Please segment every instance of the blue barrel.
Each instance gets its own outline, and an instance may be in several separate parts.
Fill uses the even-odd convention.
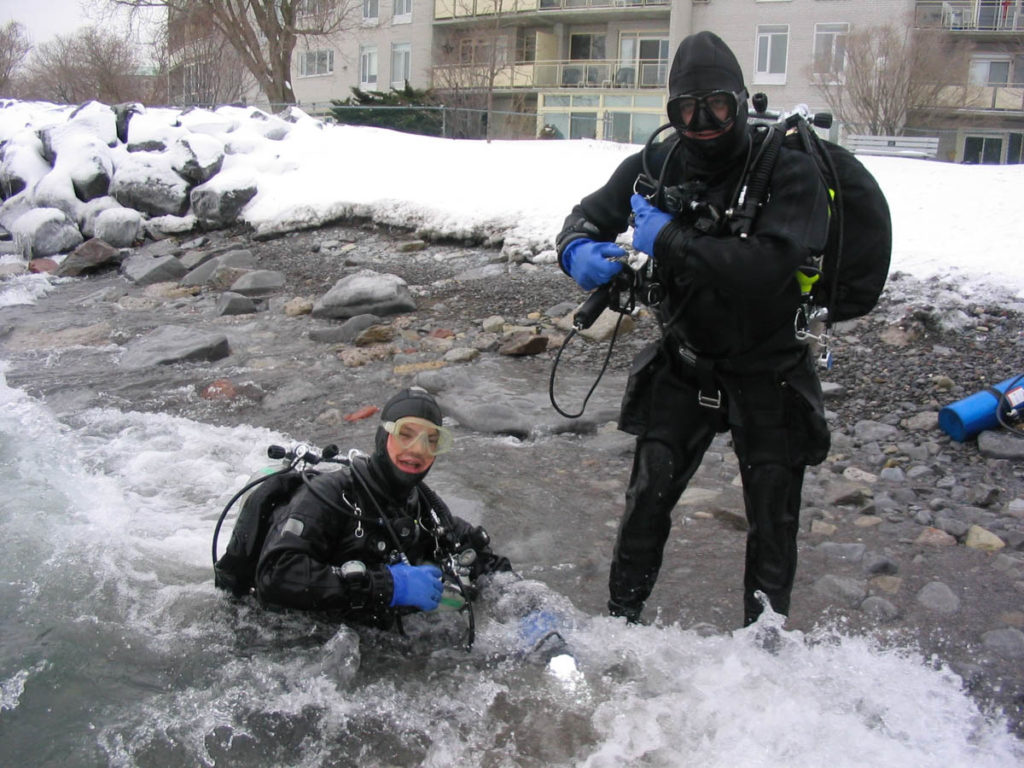
[[[999,426],[998,409],[1000,401],[996,394],[986,389],[978,392],[943,408],[939,413],[938,419],[940,428],[957,442],[963,442],[972,438],[980,432],[989,429],[993,429]],[[992,387],[1005,395],[1012,386],[1012,391],[1008,396],[1011,402],[1019,406],[1024,400],[1024,374],[1007,379]]]

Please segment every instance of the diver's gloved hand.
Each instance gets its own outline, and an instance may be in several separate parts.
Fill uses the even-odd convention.
[[[440,568],[433,565],[425,565],[415,566],[400,563],[387,566],[391,573],[393,581],[393,594],[390,607],[402,606],[415,607],[425,611],[430,611],[436,609],[442,597],[443,587]]]
[[[585,290],[592,290],[611,281],[623,268],[622,262],[609,260],[625,257],[625,251],[615,243],[603,241],[596,241],[585,238],[579,238],[571,242],[566,246],[561,255],[562,264],[571,277]]]
[[[634,231],[632,244],[634,248],[653,257],[654,247],[657,236],[665,225],[672,221],[673,217],[657,208],[641,195],[635,193],[631,198],[631,205],[633,209],[633,223]]]

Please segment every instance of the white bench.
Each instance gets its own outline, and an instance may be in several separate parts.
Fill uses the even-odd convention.
[[[939,137],[887,136],[864,135],[848,135],[844,145],[855,154],[895,156],[928,159],[935,159],[938,153]]]

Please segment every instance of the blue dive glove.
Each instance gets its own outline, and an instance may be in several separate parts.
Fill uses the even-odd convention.
[[[433,565],[412,566],[403,563],[387,566],[391,573],[393,581],[393,594],[390,607],[403,606],[415,607],[428,612],[438,607],[443,591],[440,568]]]
[[[638,194],[634,194],[631,198],[634,222],[633,247],[653,257],[654,246],[657,236],[665,225],[672,221],[673,217],[650,204],[647,199]]]
[[[561,254],[562,263],[569,274],[584,290],[592,290],[611,281],[622,269],[622,262],[608,260],[624,257],[626,252],[613,242],[596,241],[585,238],[580,238],[570,242]]]

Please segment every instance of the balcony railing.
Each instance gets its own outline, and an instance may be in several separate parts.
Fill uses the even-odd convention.
[[[536,12],[617,9],[632,9],[648,7],[667,8],[672,0],[434,0],[434,18],[439,20],[444,19],[458,19],[477,16],[522,14]]]
[[[945,108],[972,111],[991,111],[1024,113],[1024,87],[1017,86],[969,85],[965,87],[957,86],[948,86],[940,96],[939,103]]]
[[[502,89],[537,88],[665,88],[669,61],[661,60],[555,60],[518,63],[499,67],[495,74],[494,87]],[[434,67],[434,87],[444,87],[449,84],[465,88],[484,87],[487,67],[481,64]]]
[[[940,28],[960,32],[998,32],[1011,33],[1024,31],[1024,0],[942,0],[917,0],[916,5],[916,26],[928,28]]]

